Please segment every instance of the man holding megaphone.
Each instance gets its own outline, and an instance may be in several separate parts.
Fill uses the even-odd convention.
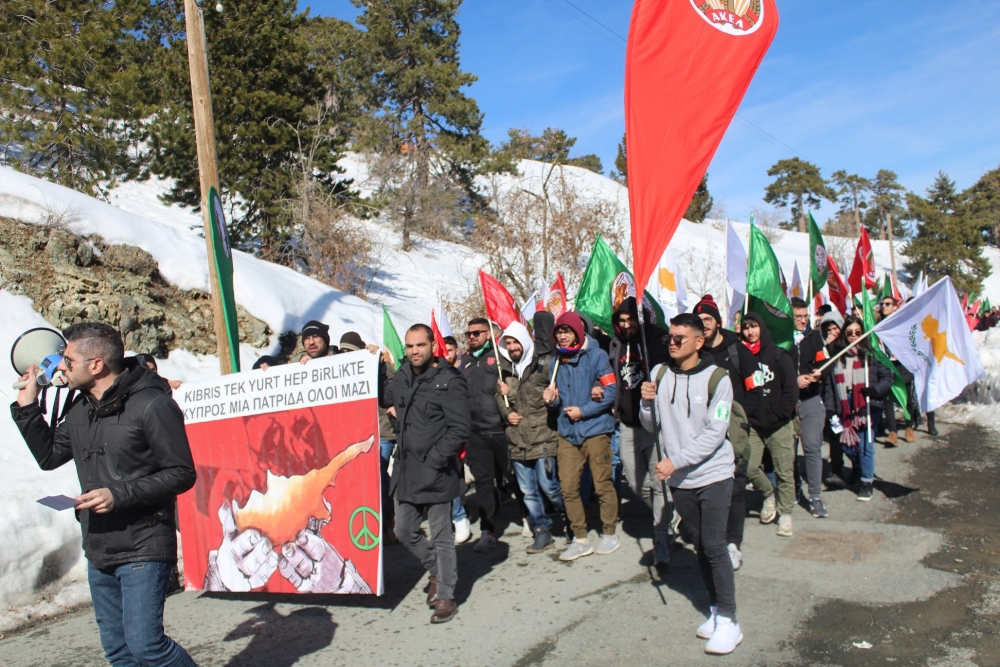
[[[161,378],[132,358],[126,360],[121,336],[109,325],[89,322],[72,325],[63,332],[66,344],[55,372],[64,375],[69,389],[78,391],[54,429],[47,424],[38,401],[40,367],[32,364],[19,380],[24,383],[11,407],[12,416],[41,469],[52,470],[74,460],[83,492],[74,507],[81,525],[91,593],[105,656],[112,665],[195,666],[187,652],[163,633],[163,610],[171,568],[177,559],[176,528],[173,509],[176,497],[194,486],[196,475],[181,413]]]

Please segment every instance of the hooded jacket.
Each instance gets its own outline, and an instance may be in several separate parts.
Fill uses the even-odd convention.
[[[799,375],[809,374],[820,367],[829,356],[826,352],[826,347],[822,336],[819,331],[807,328],[802,339],[794,348],[794,356]],[[799,400],[804,401],[820,395],[822,382],[813,382],[803,389],[799,389]]]
[[[98,401],[87,394],[77,395],[54,431],[46,422],[38,403],[22,407],[14,403],[11,407],[12,416],[41,470],[54,470],[72,459],[76,465],[81,488],[84,492],[108,487],[114,499],[114,510],[101,514],[85,509],[76,512],[82,528],[84,554],[95,567],[106,568],[133,562],[174,562],[177,556],[176,527],[174,508],[176,497],[194,486],[196,474],[184,426],[183,414],[160,377],[131,358],[126,358],[124,370]]]
[[[656,390],[656,413],[659,418],[660,437],[667,456],[677,469],[667,480],[670,487],[689,488],[700,488],[734,477],[734,450],[727,438],[733,394],[732,384],[728,376],[721,377],[713,395],[709,395],[711,376],[716,367],[709,359],[702,357],[695,368],[685,372],[668,364]],[[656,432],[651,401],[642,401],[640,413],[642,424],[649,432]],[[658,368],[653,369],[653,378],[659,373]]]
[[[884,409],[885,399],[890,392],[893,384],[893,373],[889,368],[879,362],[872,356],[868,356],[869,367],[868,376],[868,384],[875,389],[876,396],[869,399],[871,413],[875,415]],[[856,357],[845,355],[836,362],[824,373],[821,381],[815,384],[819,387],[828,419],[840,411],[839,403],[836,397],[835,376],[836,370],[846,366],[846,360],[852,360]]]
[[[723,340],[719,345],[711,348],[706,346],[702,348],[702,356],[709,356],[716,365],[725,369],[729,374],[732,384],[734,401],[742,406],[748,415],[758,410],[763,399],[763,387],[754,387],[754,374],[760,368],[756,358],[733,330],[720,329]]]
[[[461,369],[467,383],[472,431],[481,434],[499,434],[504,432],[504,425],[494,397],[499,375],[496,355],[490,340],[484,352],[478,356],[468,353],[462,357]]]
[[[389,492],[399,501],[417,504],[450,503],[459,493],[459,471],[457,456],[462,444],[467,442],[470,431],[469,398],[465,377],[443,359],[435,358],[422,374],[416,375],[409,360],[405,360],[386,389],[382,402],[395,407],[397,440]]]
[[[511,459],[521,461],[529,461],[556,456],[558,441],[556,417],[544,402],[543,393],[549,382],[546,372],[551,359],[550,355],[540,355],[525,327],[516,321],[508,327],[500,341],[501,355],[500,365],[503,379],[508,387],[508,407],[498,386],[496,394],[497,405],[504,420]],[[521,362],[517,364],[513,363],[506,350],[505,339],[509,336],[516,338],[525,350]],[[513,412],[522,417],[516,426],[509,424],[508,417]]]
[[[636,321],[638,317],[637,303],[635,297],[628,297],[620,305],[611,318],[616,332],[609,345],[608,356],[615,374],[617,391],[614,409],[616,420],[629,427],[641,427],[639,412],[641,396],[641,383],[648,377],[647,370],[670,359],[666,338],[668,332],[652,324],[647,317],[643,325],[646,343],[648,347],[649,359],[643,359],[641,344],[641,336],[638,332],[630,339],[625,337],[619,325],[620,316],[626,314]]]
[[[753,427],[768,433],[775,431],[787,424],[794,415],[798,399],[797,373],[792,356],[786,351],[773,343],[767,328],[758,314],[752,311],[744,316],[743,321],[753,321],[758,324],[760,332],[760,348],[756,356],[763,378],[763,393],[760,408],[752,412],[748,411],[748,418]]]
[[[560,354],[560,363],[556,373],[556,384],[560,396],[548,408],[557,415],[558,434],[574,445],[580,447],[587,438],[605,434],[611,434],[614,430],[615,421],[611,411],[616,397],[615,376],[607,355],[599,346],[595,339],[583,333],[582,321],[576,316],[574,328],[579,327],[577,335],[583,343],[579,350],[569,355]],[[573,406],[581,408],[582,419],[573,423],[562,409]],[[594,401],[591,396],[591,390],[598,381],[605,388],[604,395],[601,401]],[[564,318],[577,315],[571,312],[559,317],[557,326],[564,323]],[[551,364],[547,376],[551,378],[553,369]]]

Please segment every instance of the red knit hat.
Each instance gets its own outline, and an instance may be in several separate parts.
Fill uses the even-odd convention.
[[[692,312],[697,315],[703,314],[708,314],[721,323],[722,320],[720,311],[712,295],[706,293],[694,308]]]
[[[578,313],[571,311],[567,311],[558,317],[553,328],[552,337],[553,342],[558,348],[558,342],[556,341],[555,332],[560,326],[567,326],[571,328],[576,335],[578,345],[582,345],[585,339],[586,334],[584,324]]]

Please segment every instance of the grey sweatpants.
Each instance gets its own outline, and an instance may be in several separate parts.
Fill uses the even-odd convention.
[[[411,553],[417,557],[428,572],[438,580],[437,596],[441,599],[454,600],[454,589],[457,584],[457,559],[454,541],[454,527],[452,521],[452,502],[417,505],[397,500],[395,506],[395,533],[400,542],[406,546]],[[421,528],[421,523],[426,512],[432,540],[428,541]]]
[[[805,477],[807,482],[810,500],[818,499],[821,495],[822,472],[823,464],[822,455],[823,433],[826,416],[825,407],[820,396],[816,396],[799,403],[798,412],[801,423],[801,434],[800,439],[805,467]]]
[[[653,510],[654,534],[656,540],[664,540],[668,538],[673,511],[669,496],[665,498],[663,489],[664,485],[657,479],[655,470],[658,459],[656,449],[656,436],[641,427],[632,427],[622,424],[620,428],[620,456],[623,466],[623,470],[630,489],[646,503]]]

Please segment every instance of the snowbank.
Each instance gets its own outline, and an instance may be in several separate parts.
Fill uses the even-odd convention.
[[[950,404],[939,409],[936,413],[944,421],[959,423],[976,423],[994,430],[1000,430],[1000,328],[995,328],[985,332],[972,332],[986,373],[984,378],[968,386],[959,397]]]

